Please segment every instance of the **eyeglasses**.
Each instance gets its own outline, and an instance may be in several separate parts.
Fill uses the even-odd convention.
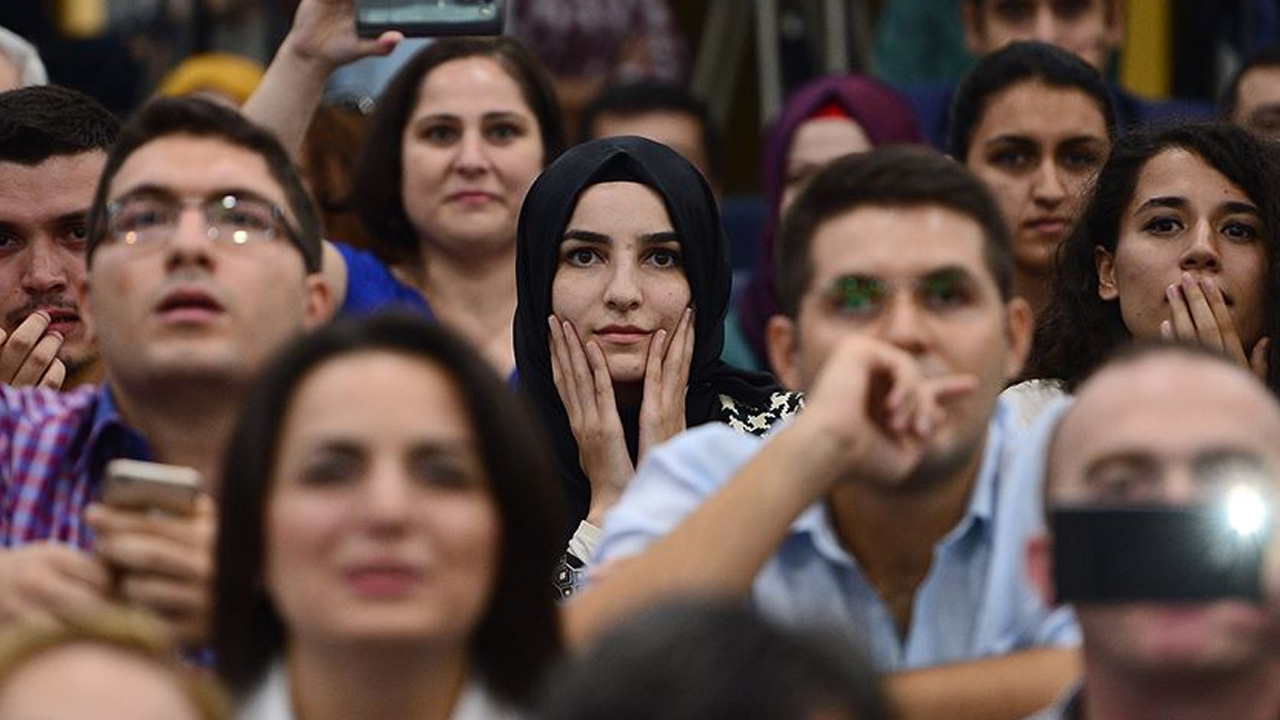
[[[837,277],[823,294],[829,306],[840,314],[861,319],[870,319],[880,314],[897,291],[896,284],[875,276],[859,274],[851,274]],[[963,270],[956,268],[946,268],[902,284],[904,284],[920,306],[928,309],[941,310],[969,305],[975,299],[979,292],[972,277]]]
[[[106,209],[106,228],[108,239],[126,246],[152,247],[169,243],[175,234],[183,209],[194,206],[201,209],[205,217],[207,237],[211,240],[241,247],[284,237],[297,243],[297,235],[285,219],[283,210],[267,200],[250,195],[226,194],[206,199],[182,199],[162,193],[144,192],[127,195],[109,204]]]

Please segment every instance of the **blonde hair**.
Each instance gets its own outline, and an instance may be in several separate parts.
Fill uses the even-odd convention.
[[[157,670],[171,678],[183,696],[188,700],[202,720],[231,720],[230,704],[225,693],[211,675],[184,665],[177,655],[175,644],[159,622],[149,616],[121,607],[68,618],[59,624],[15,624],[0,634],[0,690],[29,662],[52,650],[79,645],[97,646],[121,652],[153,665]]]

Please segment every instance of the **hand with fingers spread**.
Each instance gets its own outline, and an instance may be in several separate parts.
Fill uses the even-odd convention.
[[[694,310],[690,308],[685,310],[674,332],[670,334],[664,329],[658,330],[651,341],[647,357],[642,401],[639,420],[639,457],[643,458],[649,450],[686,429],[685,403],[694,344]]]
[[[912,471],[922,459],[928,443],[946,417],[945,403],[974,391],[978,379],[968,374],[926,378],[916,358],[892,345],[862,336],[845,337],[830,357],[806,398],[806,408],[794,425],[828,441],[814,446],[835,448],[840,471],[833,475],[886,484],[896,483]]]
[[[553,379],[569,420],[571,429],[579,448],[579,462],[591,485],[591,504],[586,521],[596,525],[602,524],[604,513],[615,503],[634,473],[614,395],[613,384],[603,352],[595,342],[589,342],[584,346],[572,324],[552,316],[548,319]]]
[[[1180,340],[1200,344],[1223,353],[1265,380],[1267,373],[1267,352],[1271,339],[1264,337],[1257,341],[1247,355],[1225,297],[1219,284],[1211,277],[1197,277],[1184,271],[1178,283],[1166,287],[1166,298],[1171,311],[1171,319],[1161,322],[1160,331],[1163,338]]]
[[[57,622],[107,606],[110,601],[111,576],[107,566],[100,559],[69,546],[48,542],[42,542],[0,551],[0,627],[19,622],[30,623]]]
[[[27,386],[38,385],[60,390],[66,376],[66,366],[56,356],[65,338],[57,332],[49,329],[51,319],[44,311],[36,311],[30,315],[10,333],[0,330],[0,382],[14,386]]]
[[[116,591],[120,600],[150,610],[169,623],[177,638],[191,647],[207,644],[210,618],[216,529],[216,505],[209,495],[199,497],[192,515],[180,516],[114,508],[99,504],[91,505],[86,511],[86,519],[98,537],[97,554],[116,573]]]

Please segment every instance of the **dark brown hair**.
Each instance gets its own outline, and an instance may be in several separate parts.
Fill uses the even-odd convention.
[[[814,237],[821,226],[838,216],[862,207],[942,207],[974,220],[982,228],[984,239],[984,259],[1003,300],[1010,298],[1012,285],[1012,261],[1009,230],[1000,211],[985,184],[957,162],[926,149],[906,146],[890,146],[833,160],[810,181],[785,214],[777,246],[779,302],[782,313],[795,318],[802,298],[809,288],[814,272],[811,248]]]

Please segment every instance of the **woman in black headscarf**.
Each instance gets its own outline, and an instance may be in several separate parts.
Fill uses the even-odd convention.
[[[529,191],[519,222],[517,242],[518,303],[515,320],[515,351],[520,384],[534,400],[554,440],[569,504],[570,530],[574,532],[566,569],[558,583],[567,593],[595,541],[600,521],[634,474],[635,463],[649,449],[686,428],[716,420],[758,435],[799,408],[799,395],[782,392],[770,376],[743,372],[721,362],[723,322],[730,296],[731,270],[714,196],[701,174],[679,154],[661,144],[635,137],[599,139],[574,147],[544,171]]]

